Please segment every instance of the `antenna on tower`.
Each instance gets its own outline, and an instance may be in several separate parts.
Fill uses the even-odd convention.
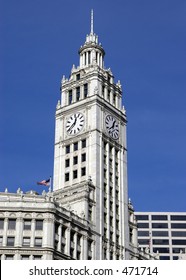
[[[93,8],[91,11],[91,34],[93,34],[93,23],[94,25],[93,19],[94,21],[93,16]]]

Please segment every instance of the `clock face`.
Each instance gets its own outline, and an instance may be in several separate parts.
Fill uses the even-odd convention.
[[[118,123],[114,117],[110,115],[107,115],[105,119],[105,124],[108,134],[115,140],[117,140],[119,137],[119,128]]]
[[[69,135],[74,135],[78,133],[82,130],[84,123],[84,116],[80,113],[76,113],[72,115],[71,115],[67,121],[66,126],[66,130]]]

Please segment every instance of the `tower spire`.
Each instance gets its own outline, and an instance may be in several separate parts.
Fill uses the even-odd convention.
[[[91,11],[91,34],[93,34],[93,27],[94,23],[93,12],[93,8]]]

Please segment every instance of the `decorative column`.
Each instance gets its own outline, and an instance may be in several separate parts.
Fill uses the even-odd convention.
[[[31,224],[31,234],[30,247],[34,247],[35,233],[35,226],[36,222],[35,219],[32,219]]]
[[[66,255],[70,256],[70,234],[71,230],[72,229],[68,228],[66,230],[66,239],[65,254],[68,254]]]
[[[62,226],[60,223],[58,230],[59,239],[58,244],[58,249],[61,253],[62,239]]]
[[[87,236],[83,236],[83,243],[82,258],[83,260],[87,260],[88,258],[88,249]]]
[[[15,243],[15,247],[20,247],[22,246],[23,232],[23,218],[19,217],[20,218],[17,218],[16,226],[16,230]]]
[[[7,237],[8,223],[8,218],[5,218],[4,220],[4,224],[3,239],[3,244],[1,245],[6,246],[7,242]]]

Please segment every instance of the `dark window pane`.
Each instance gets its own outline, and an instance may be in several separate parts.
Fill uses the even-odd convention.
[[[155,252],[156,254],[158,250],[159,253],[169,253],[169,248],[155,247],[153,249],[154,254]]]
[[[179,248],[181,247],[177,248],[173,248],[172,251],[174,253],[178,253],[179,255],[181,251],[182,252],[185,253],[186,249],[184,248]]]
[[[7,246],[14,246],[14,243],[15,237],[7,237]]]
[[[31,230],[31,220],[24,220],[24,224],[23,229],[26,230]]]
[[[168,256],[160,256],[160,260],[170,260],[170,257]]]
[[[65,167],[69,167],[70,165],[70,159],[66,159],[65,162]]]
[[[172,245],[186,245],[186,240],[172,240]]]
[[[138,228],[149,228],[149,224],[147,223],[139,223],[137,224]]]
[[[78,149],[78,142],[75,142],[74,145],[74,151],[77,151]]]
[[[152,215],[152,220],[167,220],[167,215]]]
[[[186,221],[186,215],[171,215],[171,220],[175,220]]]
[[[75,156],[73,159],[73,163],[74,165],[78,164],[78,156]]]
[[[0,229],[4,229],[4,219],[0,219]]]
[[[173,230],[172,235],[172,236],[177,237],[186,237],[186,231],[176,231],[174,232]]]
[[[82,148],[85,148],[86,146],[86,139],[82,140]]]
[[[68,100],[68,104],[71,104],[72,102],[72,90],[69,90],[69,91],[68,95],[69,93]]]
[[[80,80],[80,74],[77,74],[76,76],[76,80]]]
[[[69,173],[65,173],[65,182],[69,181]]]
[[[82,154],[81,158],[82,162],[86,161],[86,153]]]
[[[81,170],[81,176],[85,176],[86,174],[86,168],[84,166]]]
[[[165,239],[153,239],[153,244],[156,245],[169,245],[169,240]]]
[[[67,145],[66,148],[66,154],[70,153],[70,145]]]
[[[85,99],[88,95],[88,84],[84,84],[84,97]]]
[[[73,173],[73,179],[76,179],[78,177],[78,173],[77,170],[74,170]]]
[[[8,224],[8,229],[10,230],[14,230],[16,226],[16,219],[9,219]]]
[[[138,243],[141,245],[148,245],[149,243],[149,239],[138,239]]]
[[[171,228],[180,228],[181,230],[181,228],[185,229],[186,227],[186,223],[171,223]]]
[[[168,236],[168,231],[152,231],[152,236]]]
[[[148,215],[136,215],[136,219],[139,220],[148,220]]]
[[[149,231],[138,231],[138,236],[149,236]]]
[[[80,87],[77,87],[76,90],[76,101],[79,101],[80,97]]]
[[[152,228],[168,228],[168,224],[166,223],[152,223]]]
[[[36,220],[36,224],[35,229],[38,230],[43,230],[43,220]]]

